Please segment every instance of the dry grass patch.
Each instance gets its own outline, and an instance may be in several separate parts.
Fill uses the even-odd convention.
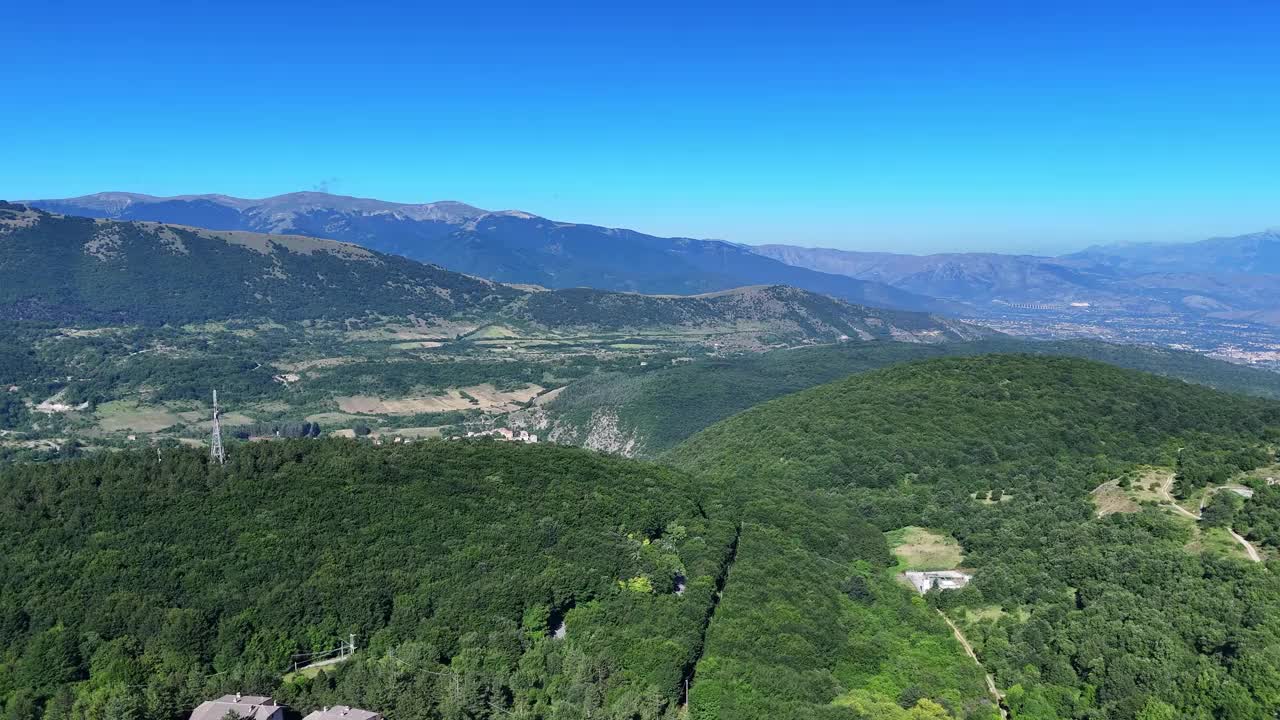
[[[1094,489],[1091,494],[1099,517],[1119,513],[1137,513],[1144,503],[1164,504],[1174,502],[1169,492],[1174,474],[1173,470],[1166,468],[1144,468],[1134,477],[1129,479],[1128,487],[1123,487],[1120,477],[1107,482]]]
[[[363,415],[411,415],[423,413],[437,413],[473,409],[489,412],[511,412],[545,390],[539,385],[529,385],[519,390],[501,391],[489,383],[462,388],[454,388],[437,395],[397,398],[385,398],[361,395],[340,397],[336,399],[341,412]]]
[[[899,563],[898,571],[913,570],[946,570],[958,568],[963,560],[963,550],[957,541],[950,536],[934,532],[922,527],[910,526],[886,533],[886,537]]]
[[[155,433],[183,423],[183,419],[177,414],[163,407],[141,406],[131,401],[112,401],[98,406],[96,414],[99,428],[105,432],[117,432],[129,430],[146,433]]]
[[[361,416],[335,412],[327,412],[308,415],[303,419],[308,422],[318,423],[324,426],[351,424],[367,421],[367,418]]]
[[[534,405],[539,406],[543,406],[548,404],[555,400],[567,387],[567,386],[562,387],[551,390],[537,396],[534,400]]]
[[[1116,479],[1098,486],[1091,494],[1097,509],[1097,517],[1104,517],[1111,514],[1124,513],[1136,513],[1141,509],[1139,504],[1133,499],[1127,491],[1119,487]]]

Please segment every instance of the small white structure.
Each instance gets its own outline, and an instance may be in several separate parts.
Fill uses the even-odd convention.
[[[332,706],[309,714],[302,720],[383,720],[382,715],[376,712],[345,706]]]
[[[919,593],[924,594],[934,589],[949,590],[961,588],[967,585],[973,576],[954,570],[943,570],[941,571],[909,571],[904,574],[909,582],[916,588]]]
[[[216,700],[204,701],[191,713],[190,720],[223,720],[229,713],[246,720],[283,720],[285,707],[276,703],[270,696],[245,696],[238,693],[232,695],[226,695]]]

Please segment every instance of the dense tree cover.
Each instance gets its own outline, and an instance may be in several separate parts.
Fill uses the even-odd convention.
[[[1250,500],[1239,507],[1232,507],[1232,525],[1247,538],[1280,551],[1280,485],[1260,484],[1254,490],[1254,495]],[[1216,495],[1234,495],[1234,493],[1217,493]]]
[[[941,619],[917,597],[885,576],[890,557],[883,534],[865,522],[858,508],[840,498],[775,486],[753,488],[743,507],[744,522],[735,564],[727,579],[725,593],[707,634],[706,653],[697,666],[689,704],[689,717],[698,720],[765,720],[770,718],[864,720],[903,718],[962,718],[994,720],[999,713],[984,692],[979,670],[964,656]]]
[[[301,707],[346,703],[376,707],[394,718],[582,717],[653,718],[674,716],[685,671],[700,650],[703,626],[736,529],[709,488],[669,469],[569,449],[481,442],[432,442],[392,448],[332,440],[237,444],[226,467],[211,467],[201,452],[124,453],[78,462],[10,468],[0,476],[0,690],[9,718],[178,718],[208,694],[234,690],[269,692]],[[362,649],[354,659],[312,680],[280,681],[295,654],[328,650],[354,632]],[[561,616],[567,624],[565,640],[550,637]],[[677,574],[686,580],[682,595],[674,592]]]
[[[1140,463],[1174,464],[1179,447],[1236,449],[1275,441],[1280,423],[1280,405],[1233,396],[1090,362],[1022,356],[986,356],[915,363],[847,378],[762,405],[699,433],[671,454],[668,461],[737,483],[768,476],[830,503],[851,503],[885,530],[916,523],[946,529],[961,540],[976,576],[970,587],[932,598],[962,620],[975,613],[968,627],[985,663],[1006,690],[1014,718],[1151,718],[1271,718],[1280,707],[1280,585],[1274,573],[1246,562],[1189,552],[1190,526],[1155,507],[1136,514],[1095,518],[1088,491]],[[757,663],[760,641],[729,628],[732,607],[726,603],[709,635],[704,663],[736,662],[736,677],[770,676],[775,670]],[[1003,502],[982,502],[993,489],[1001,491]],[[823,613],[817,600],[805,604],[810,615]],[[702,678],[697,692],[714,692]]]
[[[1226,363],[1192,353],[1137,346],[1120,346],[1088,341],[1037,342],[1007,338],[991,338],[978,341],[932,344],[889,342],[853,342],[712,359],[642,370],[589,375],[569,387],[546,409],[551,423],[560,429],[558,436],[579,441],[588,434],[592,418],[601,407],[616,412],[619,429],[639,439],[641,456],[656,456],[709,425],[765,401],[846,376],[906,361],[993,353],[1028,353],[1068,356],[1099,360],[1122,367],[1137,369],[1234,392],[1280,399],[1280,374]]]
[[[0,656],[0,696],[13,719],[176,719],[203,697],[233,690],[268,692],[301,708],[347,703],[382,709],[389,718],[676,718],[688,679],[696,717],[886,718],[872,708],[924,719],[950,708],[959,718],[993,719],[978,675],[934,613],[882,574],[891,561],[883,535],[849,502],[824,503],[762,482],[747,501],[734,489],[665,468],[563,448],[482,442],[426,442],[404,447],[329,440],[235,444],[227,467],[213,467],[195,450],[116,454],[79,462],[11,468],[0,475],[0,629],[9,640]],[[698,663],[705,634],[725,627],[767,633],[774,678],[728,695],[715,680],[738,671],[730,664]],[[309,678],[280,679],[295,655],[332,648],[351,632],[363,647],[355,659]],[[806,614],[814,597],[822,597],[823,613]],[[551,630],[563,620],[567,637],[555,640]]]
[[[1272,457],[1269,450],[1246,437],[1230,439],[1205,433],[1188,433],[1184,445],[1179,448],[1175,462],[1176,475],[1173,490],[1177,496],[1185,498],[1207,485],[1221,485],[1239,473],[1265,464]]]

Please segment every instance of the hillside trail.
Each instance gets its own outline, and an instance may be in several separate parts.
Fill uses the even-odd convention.
[[[1004,695],[996,686],[993,676],[985,670],[971,645],[960,629],[941,609],[937,611],[951,629],[955,638],[961,645],[965,652],[983,672],[988,691],[995,701],[997,706],[1000,710],[1002,718],[1008,720],[1009,714],[1005,704]]]
[[[1254,562],[1262,562],[1262,558],[1259,552],[1254,545],[1241,536],[1233,530],[1228,527],[1228,531],[1232,537],[1244,547],[1250,559]]]
[[[1171,491],[1174,481],[1174,476],[1171,472],[1159,488],[1160,496],[1165,501],[1162,505],[1196,521],[1202,521],[1202,513],[1193,513],[1178,505],[1172,496]],[[1257,564],[1263,561],[1261,555],[1255,546],[1232,529],[1227,527],[1230,536],[1244,548],[1249,559]],[[1234,486],[1220,486],[1208,489],[1199,506],[1202,511],[1208,498],[1213,492],[1225,489],[1229,489]]]

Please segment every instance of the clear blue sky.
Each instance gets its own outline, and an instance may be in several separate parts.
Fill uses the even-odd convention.
[[[725,4],[663,3],[423,3],[53,2],[10,9],[1,22],[0,198],[61,197],[111,189],[163,194],[214,192],[257,197],[309,188],[407,202],[456,199],[493,209],[520,208],[551,217],[699,237],[891,250],[1060,250],[1123,240],[1188,240],[1280,226],[1280,5],[1273,2],[1136,3],[930,2]]]

